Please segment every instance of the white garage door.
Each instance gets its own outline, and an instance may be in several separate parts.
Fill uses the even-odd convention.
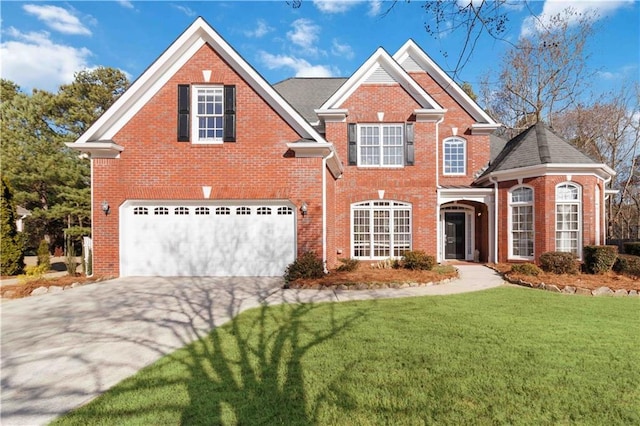
[[[128,201],[120,208],[120,271],[122,276],[279,276],[283,274],[286,266],[295,259],[296,246],[295,239],[295,216],[293,207],[290,203],[258,202],[230,203],[218,202],[136,202]]]

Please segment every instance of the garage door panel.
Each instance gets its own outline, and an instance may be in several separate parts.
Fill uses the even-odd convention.
[[[282,205],[261,206],[257,205],[237,206],[233,205],[225,206],[217,205],[180,207],[169,203],[165,206],[149,206],[147,215],[133,214],[137,206],[133,203],[121,211],[121,275],[181,276],[281,276],[286,266],[295,259],[295,217],[290,206]]]

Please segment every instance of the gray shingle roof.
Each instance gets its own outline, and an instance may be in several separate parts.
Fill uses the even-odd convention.
[[[554,132],[542,123],[537,123],[510,140],[504,147],[483,175],[498,171],[502,171],[545,164],[596,164],[596,162]]]
[[[274,89],[295,109],[310,123],[318,122],[318,118],[314,111],[322,105],[348,78],[289,78],[273,85]]]

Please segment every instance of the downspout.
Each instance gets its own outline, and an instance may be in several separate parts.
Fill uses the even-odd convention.
[[[436,163],[436,174],[435,178],[436,190],[436,207],[437,205],[436,211],[437,253],[438,261],[441,262],[444,260],[443,249],[444,243],[442,240],[442,236],[440,218],[440,203],[439,180],[439,175],[440,171],[439,166],[439,146],[440,142],[439,137],[439,126],[444,120],[444,116],[436,121]]]
[[[495,193],[494,200],[494,262],[497,263],[499,258],[498,255],[499,246],[498,235],[498,229],[499,207],[498,182],[496,178],[492,176],[489,180],[494,183],[494,189]]]
[[[327,224],[326,199],[327,195],[326,186],[326,168],[327,160],[331,159],[335,155],[335,151],[332,149],[330,153],[326,156],[322,158],[322,225],[322,259],[324,271],[325,275],[329,272],[327,266]]]
[[[603,183],[602,200],[602,207],[605,213],[601,219],[601,226],[603,230],[603,237],[604,235],[603,244],[607,244],[608,239],[608,235],[609,215],[610,213],[607,207],[607,203],[606,202],[608,197],[606,193],[607,189],[607,185],[611,182],[613,176],[609,176],[609,178],[605,179]]]

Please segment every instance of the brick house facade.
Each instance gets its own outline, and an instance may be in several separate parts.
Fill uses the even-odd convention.
[[[580,153],[541,124],[508,142],[498,154],[494,144],[504,144],[491,135],[499,126],[410,39],[393,57],[380,48],[350,77],[339,79],[290,79],[271,86],[202,19],[198,18],[71,147],[91,155],[92,179],[93,272],[100,275],[281,275],[287,264],[306,251],[314,251],[332,269],[343,256],[372,261],[397,256],[410,249],[426,251],[441,260],[460,259],[483,261],[534,260],[543,252],[559,248],[580,254],[581,245],[604,242],[605,184],[614,172]],[[544,155],[532,160],[535,149]],[[525,155],[530,163],[519,161],[519,155]]]

